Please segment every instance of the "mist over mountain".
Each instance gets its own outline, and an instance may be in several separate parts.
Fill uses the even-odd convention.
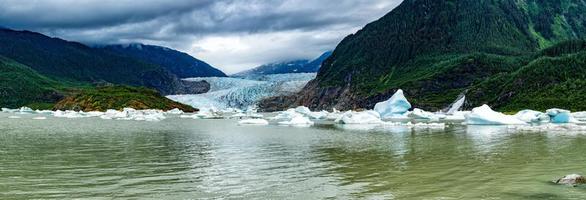
[[[318,71],[322,64],[324,60],[328,58],[331,55],[332,51],[327,51],[315,59],[310,61],[311,60],[298,60],[285,62],[273,63],[262,65],[252,69],[237,73],[231,76],[239,77],[254,76],[276,74],[299,73],[314,73]]]

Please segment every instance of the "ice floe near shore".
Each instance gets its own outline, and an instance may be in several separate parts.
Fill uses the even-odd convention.
[[[241,120],[237,123],[240,125],[269,125],[269,122],[267,120],[263,119],[244,119],[246,120]]]
[[[404,118],[406,113],[411,109],[411,105],[404,95],[403,91],[399,89],[389,100],[382,102],[377,103],[374,108],[374,112],[375,111],[379,113],[381,118],[383,119],[400,118]]]
[[[334,121],[337,123],[344,124],[380,124],[384,121],[382,121],[379,113],[374,111],[370,111],[358,112],[349,111],[345,113],[342,116]]]
[[[216,119],[237,120],[238,125],[274,125],[307,127],[315,125],[333,125],[351,130],[391,129],[395,130],[402,129],[444,129],[451,126],[501,126],[506,130],[539,132],[543,131],[562,132],[586,132],[586,112],[571,113],[570,111],[559,109],[550,109],[545,112],[530,110],[523,110],[513,115],[509,115],[495,111],[487,105],[480,106],[469,111],[460,111],[466,97],[462,96],[449,108],[438,112],[430,112],[417,108],[413,108],[405,96],[402,90],[398,90],[389,100],[378,103],[373,110],[339,112],[336,108],[331,111],[313,111],[306,107],[302,106],[275,113],[258,113],[254,106],[250,106],[243,110],[239,108],[228,108],[216,109],[215,107],[205,108],[195,113],[185,113],[178,109],[166,111],[156,110],[138,110],[127,108],[120,110],[108,110],[104,112],[64,111],[49,111],[35,110],[25,107],[14,109],[2,108],[2,112],[9,114],[8,118],[21,119],[19,118],[42,120],[48,117],[72,119],[81,118],[100,118],[106,120],[125,120],[154,122],[172,118],[195,119],[199,120]]]
[[[471,113],[467,114],[465,123],[468,125],[526,125],[527,123],[514,117],[515,116],[506,115],[502,113],[494,111],[487,105],[482,105],[484,106],[478,107],[473,109]]]

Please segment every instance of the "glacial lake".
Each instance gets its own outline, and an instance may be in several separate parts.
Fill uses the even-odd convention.
[[[392,127],[381,129],[319,125],[308,128],[272,126],[238,126],[236,120],[199,120],[172,118],[157,122],[117,121],[93,118],[75,119],[49,118],[45,120],[32,120],[33,115],[21,115],[22,119],[9,119],[7,114],[0,114],[0,199],[582,199],[586,198],[586,187],[555,186],[551,181],[570,173],[586,173],[586,134],[574,133],[534,133],[512,132],[505,127],[475,126],[450,126],[444,130],[433,130]]]

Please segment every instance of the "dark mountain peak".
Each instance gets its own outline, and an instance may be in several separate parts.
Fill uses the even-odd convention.
[[[186,53],[171,49],[166,47],[136,43],[129,43],[131,44],[112,45],[102,46],[100,48],[112,51],[123,55],[132,57],[143,61],[160,65],[181,78],[198,77],[225,77],[226,75],[221,71],[213,67],[207,63],[198,59],[197,59]]]

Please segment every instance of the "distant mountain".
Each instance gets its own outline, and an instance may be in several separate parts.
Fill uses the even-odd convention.
[[[156,89],[160,92],[164,94],[191,93],[191,87],[181,80],[175,75],[161,66],[139,60],[126,56],[122,56],[115,52],[109,50],[92,48],[79,43],[66,41],[58,38],[52,38],[38,33],[27,31],[17,31],[6,29],[0,29],[0,55],[4,56],[29,67],[40,74],[61,82],[76,82],[95,83],[104,82],[118,84],[124,84],[134,86],[143,86]]]
[[[159,65],[163,67],[180,78],[201,77],[226,77],[226,74],[206,63],[193,57],[188,54],[175,50],[164,47],[140,44],[130,44],[126,45],[110,45],[101,47],[100,48],[109,50],[147,62]]]
[[[398,7],[383,17],[367,25],[361,30],[343,39],[323,65],[314,81],[310,82],[298,96],[295,104],[308,106],[314,109],[332,109],[372,108],[376,102],[388,99],[398,89],[403,89],[416,107],[432,110],[438,110],[450,104],[459,94],[466,93],[471,106],[477,106],[482,103],[497,105],[497,109],[512,110],[547,106],[571,109],[581,109],[586,102],[582,99],[576,104],[567,104],[561,99],[576,99],[585,86],[583,66],[575,63],[582,63],[583,56],[577,55],[556,55],[557,60],[542,54],[543,50],[565,41],[586,39],[586,1],[582,0],[442,0],[404,0]],[[560,93],[544,92],[528,94],[528,91],[543,91],[539,88],[555,88]],[[534,77],[540,77],[539,85],[532,83]],[[489,80],[492,85],[479,86]],[[525,88],[525,92],[518,89]]]
[[[236,77],[255,76],[275,74],[296,73],[314,73],[318,71],[321,66],[321,63],[330,56],[332,52],[330,51],[324,53],[319,57],[313,60],[298,60],[286,62],[274,63],[264,65],[232,75]]]
[[[318,71],[321,67],[323,62],[332,55],[332,51],[328,51],[324,53],[317,58],[313,60],[301,67],[298,71],[301,72],[309,72],[313,73],[318,72]]]

